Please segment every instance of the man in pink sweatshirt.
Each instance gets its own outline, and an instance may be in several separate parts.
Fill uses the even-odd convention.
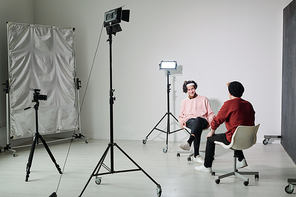
[[[211,108],[210,104],[207,98],[196,93],[197,85],[195,81],[185,81],[183,85],[183,92],[188,94],[188,97],[182,101],[180,109],[179,122],[182,128],[187,127],[191,129],[191,134],[187,142],[178,146],[184,150],[190,150],[191,145],[194,140],[194,156],[193,161],[200,163],[204,163],[204,159],[199,154],[200,139],[203,129],[208,128],[211,122],[215,115]]]

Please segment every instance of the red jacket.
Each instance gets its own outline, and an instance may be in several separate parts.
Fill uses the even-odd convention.
[[[255,118],[255,112],[251,103],[240,98],[235,98],[229,100],[225,102],[221,108],[218,113],[214,118],[211,123],[211,128],[212,130],[216,130],[221,124],[225,122],[226,129],[227,129],[226,133],[226,137],[229,142],[231,142],[231,138],[237,127],[237,126],[241,125],[248,126],[254,126]]]

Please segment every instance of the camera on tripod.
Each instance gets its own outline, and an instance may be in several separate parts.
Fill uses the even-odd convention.
[[[40,100],[47,100],[47,95],[41,95],[40,93],[40,89],[34,89],[33,99],[32,102],[38,102]]]

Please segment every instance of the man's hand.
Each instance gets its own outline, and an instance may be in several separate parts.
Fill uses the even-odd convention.
[[[184,129],[185,129],[186,125],[186,122],[184,122],[183,124],[182,122],[181,128]]]
[[[212,130],[212,128],[208,134],[207,133],[207,138],[211,137],[215,134],[215,130]]]

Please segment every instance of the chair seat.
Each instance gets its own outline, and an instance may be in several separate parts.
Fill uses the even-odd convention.
[[[215,141],[214,142],[215,144],[220,145],[224,148],[227,149],[231,149],[231,144],[227,145],[226,146],[223,142]]]

